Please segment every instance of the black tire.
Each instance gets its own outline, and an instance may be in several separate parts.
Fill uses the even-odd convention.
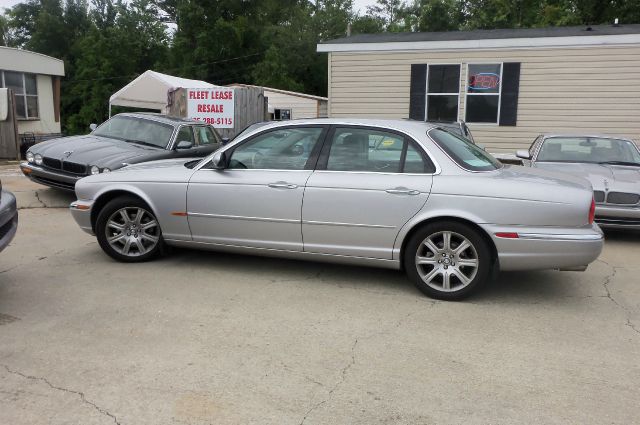
[[[118,261],[131,263],[148,261],[157,257],[163,252],[165,246],[161,230],[154,213],[148,205],[138,198],[131,196],[122,196],[109,201],[99,212],[96,222],[96,234],[98,242],[101,247],[106,254]],[[155,228],[151,230],[153,234],[145,234],[146,230],[136,229],[126,235],[124,230],[120,232],[120,236],[128,238],[135,233],[136,241],[140,236],[140,242],[146,251],[141,252],[137,244],[133,244],[129,250],[130,254],[126,255],[116,250],[112,245],[107,238],[108,231],[112,236],[117,236],[117,231],[111,228],[107,229],[108,222],[113,215],[124,209],[128,215],[143,209],[146,213],[142,215],[143,222],[138,227],[150,224],[152,218],[156,223]],[[144,237],[157,237],[157,241],[154,245],[148,240]],[[135,224],[131,222],[132,227]]]
[[[411,237],[406,246],[403,261],[406,273],[420,291],[432,298],[444,300],[462,300],[478,290],[490,279],[493,262],[491,251],[489,245],[476,229],[468,225],[453,221],[441,221],[428,224],[418,229]],[[447,231],[450,235],[449,246],[454,248],[448,251],[444,246],[444,235]],[[431,239],[435,248],[442,249],[436,253],[427,245],[423,245],[427,238]],[[444,273],[448,274],[449,289],[446,290]],[[470,244],[471,248],[464,248],[463,243],[464,239]],[[417,265],[418,254],[425,264]],[[461,252],[456,254],[456,248],[463,248]],[[431,280],[428,284],[421,275]],[[461,264],[473,264],[475,260],[477,266]]]

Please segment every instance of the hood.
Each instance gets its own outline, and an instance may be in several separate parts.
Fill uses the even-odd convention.
[[[120,168],[123,162],[139,162],[145,157],[154,155],[160,152],[167,152],[163,149],[144,146],[115,139],[91,135],[83,135],[54,139],[35,145],[29,149],[33,153],[52,158],[87,165],[96,165],[100,167],[108,167],[112,169]]]
[[[123,171],[136,170],[159,169],[176,167],[180,167],[187,168],[183,165],[192,161],[200,161],[204,158],[192,157],[194,158],[183,158],[175,159],[159,160],[130,165],[120,170]]]
[[[548,170],[565,173],[574,176],[582,177],[589,180],[595,190],[604,191],[612,191],[640,193],[640,167],[605,164],[585,163],[543,163],[539,162],[534,165],[537,169]]]

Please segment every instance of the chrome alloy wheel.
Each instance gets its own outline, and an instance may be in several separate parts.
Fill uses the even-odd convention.
[[[469,285],[475,277],[478,271],[479,261],[477,252],[470,240],[458,233],[447,231],[441,231],[433,234],[424,239],[416,251],[415,263],[420,277],[428,286],[439,291],[450,292],[457,291]]]
[[[142,255],[154,249],[160,239],[160,229],[157,221],[153,215],[143,208],[137,207],[125,207],[114,212],[108,219],[105,227],[106,239],[110,246],[117,252],[123,255],[133,257]]]

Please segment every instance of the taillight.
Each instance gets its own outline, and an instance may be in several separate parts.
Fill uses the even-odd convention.
[[[592,200],[589,212],[588,220],[589,224],[592,224],[594,222],[595,216],[595,210],[596,206],[595,201],[592,197]]]

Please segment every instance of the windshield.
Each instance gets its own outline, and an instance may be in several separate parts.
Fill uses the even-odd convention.
[[[150,120],[126,116],[115,116],[110,119],[98,127],[92,134],[98,136],[118,139],[132,143],[136,143],[153,146],[161,148],[166,148],[173,132],[173,126]]]
[[[634,164],[640,165],[640,154],[637,148],[633,142],[626,140],[608,138],[590,137],[551,137],[544,141],[538,154],[537,161],[548,162],[575,162],[598,163],[621,163],[633,165]]]
[[[482,149],[461,137],[439,128],[434,128],[427,133],[436,143],[443,150],[459,165],[465,169],[472,171],[490,171],[498,169],[502,167],[501,163]]]
[[[268,122],[257,122],[259,123],[255,123],[248,126],[235,136],[232,140],[235,140],[255,130],[268,124],[270,123]]]

